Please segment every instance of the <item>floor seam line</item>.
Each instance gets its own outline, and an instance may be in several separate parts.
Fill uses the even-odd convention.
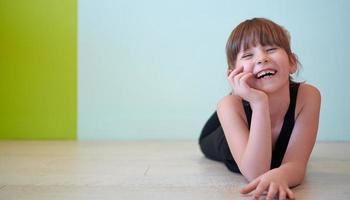
[[[150,166],[148,165],[144,173],[144,176],[146,176],[150,168]]]

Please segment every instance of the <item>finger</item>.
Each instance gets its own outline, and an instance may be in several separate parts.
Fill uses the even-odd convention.
[[[286,200],[286,192],[281,186],[279,189],[279,200]]]
[[[249,81],[249,80],[252,76],[251,72],[250,74],[246,74],[248,75],[243,77],[242,78],[240,82],[240,86],[241,86],[248,89],[252,88],[252,86]]]
[[[239,68],[236,68],[232,70],[231,69],[228,75],[228,78],[231,78],[238,74],[239,72],[238,73]]]
[[[244,76],[244,72],[238,72],[240,73],[233,75],[235,76],[229,76],[228,79],[230,82],[237,83],[239,79],[240,79],[243,74]]]
[[[231,78],[235,76],[241,72],[243,71],[243,66],[239,66],[241,67],[238,67],[234,69],[229,73],[229,77]]]
[[[276,195],[278,191],[278,187],[275,183],[271,183],[269,187],[269,189],[267,195],[267,200],[273,200]]]
[[[287,193],[289,199],[295,199],[295,196],[293,191],[288,188],[286,189]]]
[[[240,73],[234,77],[234,80],[235,84],[240,85],[240,81],[243,76],[246,75],[246,72],[242,72]]]
[[[245,83],[247,83],[247,80],[252,77],[252,73],[249,72],[245,74],[241,77],[240,82]]]
[[[256,188],[256,189],[253,194],[254,198],[259,198],[263,193],[265,191],[268,189],[269,185],[267,182],[260,182]]]
[[[255,189],[259,183],[260,182],[260,178],[259,177],[255,179],[246,185],[245,187],[241,188],[240,193],[245,194],[249,193]]]
[[[233,88],[235,86],[239,86],[239,81],[241,77],[246,73],[244,72],[240,72],[240,73],[233,77],[228,77],[228,81],[232,84]]]
[[[227,78],[227,79],[231,80],[235,79],[233,78],[244,70],[243,69],[242,67],[237,67],[239,68],[236,68],[230,72]]]

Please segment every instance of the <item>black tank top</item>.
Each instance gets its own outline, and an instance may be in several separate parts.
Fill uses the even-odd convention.
[[[284,118],[284,120],[281,131],[276,141],[274,150],[272,152],[272,156],[271,163],[270,167],[271,169],[279,167],[281,164],[288,145],[294,125],[295,119],[294,120],[295,112],[296,102],[298,91],[298,90],[300,83],[291,83],[290,86],[290,104],[287,112]],[[251,123],[252,111],[249,102],[242,100],[242,104],[243,104],[248,123],[248,127],[250,127]],[[225,163],[228,168],[232,171],[240,173],[239,169],[237,165],[234,161],[228,159]]]

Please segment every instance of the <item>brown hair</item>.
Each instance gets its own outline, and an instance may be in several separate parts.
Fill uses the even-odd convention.
[[[257,44],[261,44],[262,46],[269,45],[275,45],[285,50],[288,56],[291,63],[300,64],[295,54],[291,51],[290,42],[290,35],[286,29],[270,20],[263,18],[254,18],[245,21],[241,23],[233,30],[228,39],[226,46],[226,52],[228,65],[228,69],[232,71],[235,67],[237,56],[243,46],[244,50],[245,50],[252,46],[256,46]]]

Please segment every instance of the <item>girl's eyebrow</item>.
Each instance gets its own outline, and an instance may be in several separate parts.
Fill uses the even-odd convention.
[[[251,48],[246,48],[248,49],[242,49],[242,53],[245,53],[251,51]]]
[[[268,45],[264,45],[264,47],[277,47],[277,45],[273,44],[266,44]]]

